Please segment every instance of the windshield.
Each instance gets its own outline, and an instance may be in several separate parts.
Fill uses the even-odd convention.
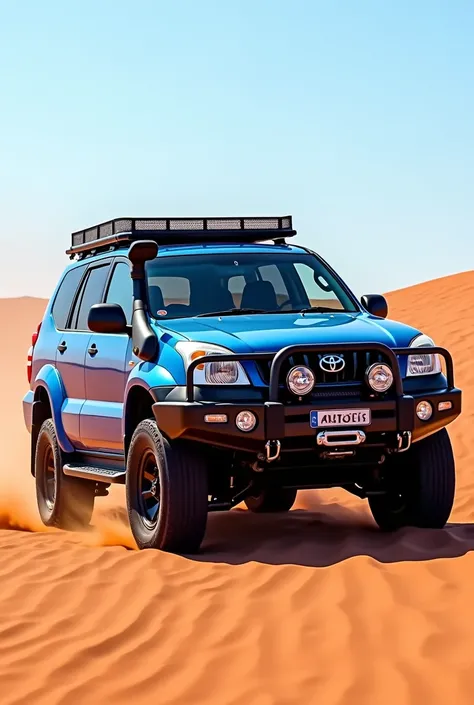
[[[325,266],[314,255],[303,253],[233,253],[224,254],[209,254],[170,256],[159,257],[147,263],[147,279],[150,314],[157,319],[179,318],[222,313],[226,311],[235,315],[242,313],[291,313],[313,308],[317,311],[358,311],[351,298]]]

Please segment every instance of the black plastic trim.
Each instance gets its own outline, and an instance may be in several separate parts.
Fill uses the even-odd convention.
[[[240,386],[233,385],[229,386],[223,385],[204,386],[194,387],[194,400],[198,402],[233,403],[241,404],[250,403],[262,403],[267,400],[267,387],[262,387],[258,388],[250,385],[244,385]],[[186,386],[163,386],[150,388],[150,393],[155,401],[169,401],[182,402],[187,401],[187,393]]]
[[[249,452],[261,451],[266,440],[286,440],[283,447],[295,445],[296,451],[314,446],[317,429],[310,428],[309,420],[310,410],[319,409],[335,410],[348,408],[348,401],[335,401],[317,404],[313,403],[296,406],[286,406],[280,402],[250,403],[225,403],[174,401],[156,402],[152,408],[159,428],[171,439],[181,438]],[[393,438],[401,431],[412,431],[413,440],[418,440],[451,423],[461,412],[462,392],[458,389],[446,389],[416,396],[405,395],[397,399],[381,401],[375,400],[349,403],[351,408],[370,408],[372,412],[372,424],[366,427],[367,439],[364,448],[389,446],[388,440],[380,442],[380,434],[391,434]],[[244,434],[235,426],[235,419],[238,413],[244,410],[252,411],[257,416],[257,424],[253,431]],[[421,399],[431,401],[434,410],[432,418],[427,422],[420,421],[415,414],[416,405]],[[227,423],[210,424],[204,421],[205,414],[227,414]],[[441,412],[437,410],[437,403],[448,400],[452,402],[452,409]]]

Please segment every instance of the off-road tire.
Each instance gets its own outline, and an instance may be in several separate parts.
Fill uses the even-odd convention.
[[[189,446],[180,442],[170,442],[162,436],[154,420],[148,418],[138,425],[132,437],[127,460],[126,493],[130,526],[137,545],[141,549],[151,548],[176,553],[192,554],[198,552],[206,530],[208,507],[208,478],[206,465],[198,453],[193,453]],[[155,466],[154,470],[159,481],[159,503],[155,520],[149,519],[141,499],[143,486],[141,478],[143,463],[151,460],[153,455]]]
[[[369,505],[374,519],[382,530],[393,531],[405,526],[413,526],[423,528],[443,528],[449,519],[454,501],[455,487],[455,465],[454,456],[448,433],[444,428],[434,434],[413,444],[409,451],[391,458],[386,479],[387,494],[369,496]]]
[[[249,496],[244,500],[246,505],[249,510],[255,513],[279,513],[288,512],[292,507],[295,501],[297,494],[297,490],[292,488],[291,489],[275,486],[266,488],[257,496]]]
[[[59,445],[53,421],[49,419],[43,422],[37,439],[35,455],[35,474],[37,505],[42,522],[46,525],[68,530],[83,530],[89,525],[93,511],[96,487],[94,482],[67,476],[63,473],[64,455]]]

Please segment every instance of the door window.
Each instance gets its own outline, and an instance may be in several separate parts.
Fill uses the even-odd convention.
[[[258,272],[263,280],[271,283],[276,294],[277,302],[279,306],[288,301],[290,297],[286,286],[279,268],[276,264],[270,264],[258,268]]]
[[[71,321],[71,328],[83,331],[89,331],[87,321],[91,306],[101,302],[109,268],[109,262],[108,264],[92,268],[88,272],[75,306]]]
[[[337,310],[344,310],[344,305],[333,290],[331,280],[321,272],[315,272],[313,268],[302,262],[298,262],[294,265],[304,287],[311,306],[328,306]]]
[[[108,289],[105,301],[107,303],[119,304],[122,308],[125,314],[127,325],[131,323],[132,316],[133,296],[133,286],[130,274],[130,268],[128,264],[124,262],[118,262],[115,266]]]
[[[84,272],[84,266],[69,270],[64,277],[59,287],[52,309],[52,315],[57,329],[64,330],[67,325],[69,313],[79,284]]]
[[[234,306],[236,307],[240,307],[242,298],[242,294],[245,287],[246,283],[245,277],[241,275],[231,277],[228,281],[228,288],[233,298]]]

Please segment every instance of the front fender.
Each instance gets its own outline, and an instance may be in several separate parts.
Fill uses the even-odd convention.
[[[41,368],[33,384],[33,394],[40,387],[44,388],[48,394],[52,415],[59,444],[62,450],[66,453],[70,453],[74,452],[74,448],[66,435],[62,421],[61,411],[65,398],[65,392],[60,375],[54,366],[48,364]]]
[[[150,393],[150,390],[155,387],[166,386],[176,386],[176,381],[172,374],[164,367],[156,363],[150,362],[142,362],[135,366],[129,375],[124,393],[124,411],[122,419],[122,432],[125,437],[127,430],[127,416],[126,411],[128,407],[128,398],[132,389],[139,387]]]

